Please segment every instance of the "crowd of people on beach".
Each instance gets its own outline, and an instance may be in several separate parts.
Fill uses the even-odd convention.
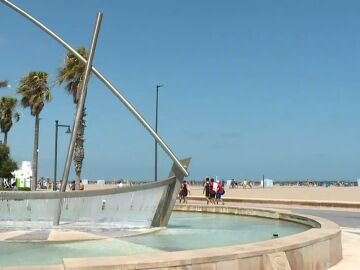
[[[224,201],[223,201],[222,197],[225,193],[225,188],[224,190],[225,183],[218,180],[214,180],[213,178],[206,178],[203,185],[203,193],[205,196],[207,204],[213,204],[213,205],[221,203],[224,205]],[[190,187],[189,183],[185,180],[184,180],[180,188],[179,197],[179,203],[187,203],[187,196],[190,195]]]
[[[253,185],[251,181],[247,181],[246,179],[242,181],[235,181],[233,178],[230,183],[230,184],[229,188],[233,188],[232,189],[241,187],[245,189],[249,187],[251,190],[253,186]]]
[[[225,194],[224,184],[226,183],[221,182],[218,180],[215,181],[213,178],[209,179],[210,178],[206,178],[205,181],[203,188],[203,193],[205,196],[207,204],[219,204],[220,201],[224,206],[224,202],[221,197]]]

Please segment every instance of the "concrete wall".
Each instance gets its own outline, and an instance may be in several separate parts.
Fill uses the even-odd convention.
[[[319,270],[326,269],[334,265],[342,259],[341,233],[339,227],[334,223],[321,218],[267,210],[232,207],[220,207],[196,205],[177,205],[174,210],[180,211],[207,212],[223,214],[258,216],[293,221],[312,226],[313,228],[305,232],[290,236],[267,241],[243,245],[175,252],[167,252],[159,254],[113,257],[68,259],[64,259],[64,269],[110,269],[179,269],[195,270],[202,269],[225,270],[229,269],[242,270],[270,270],[274,269],[311,270]]]
[[[267,205],[283,205],[290,206],[288,205],[297,206],[322,207],[346,208],[349,209],[360,209],[360,203],[358,202],[337,201],[307,200],[283,199],[256,198],[247,198],[241,197],[243,198],[233,197],[225,197],[224,200],[227,203],[231,202],[238,203],[262,204]],[[189,196],[188,199],[190,201],[200,201],[205,202],[205,196]]]

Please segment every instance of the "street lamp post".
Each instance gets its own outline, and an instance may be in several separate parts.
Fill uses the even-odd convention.
[[[158,98],[159,88],[163,86],[164,85],[156,85],[156,119],[155,128],[155,132],[158,133]],[[155,181],[157,181],[157,142],[155,139]]]
[[[67,127],[67,129],[65,133],[69,134],[70,132],[71,134],[70,125],[63,125],[58,123],[58,120],[55,120],[55,149],[54,166],[54,177],[53,190],[56,191],[57,189],[57,182],[56,184],[57,176],[57,153],[58,135],[58,127]]]

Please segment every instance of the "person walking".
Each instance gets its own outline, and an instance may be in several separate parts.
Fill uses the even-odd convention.
[[[190,189],[188,184],[186,180],[184,180],[182,185],[181,186],[181,187],[179,195],[179,202],[180,204],[183,200],[183,203],[187,203],[187,197],[190,193]]]
[[[221,197],[225,192],[224,191],[223,184],[221,182],[217,181],[217,185],[216,198],[216,204],[219,204],[219,200],[222,204],[223,206],[224,204],[224,203]]]
[[[215,198],[217,190],[217,184],[212,177],[210,180],[209,200],[209,202],[213,204],[215,204]]]
[[[210,183],[209,178],[206,178],[203,189],[203,194],[205,194],[205,197],[208,205],[210,202]]]

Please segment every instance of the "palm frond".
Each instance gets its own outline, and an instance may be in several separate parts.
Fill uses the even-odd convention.
[[[49,102],[51,99],[50,89],[48,85],[48,75],[46,72],[42,72],[31,71],[29,74],[21,79],[19,87],[16,92],[22,96],[21,103],[22,107],[30,107],[31,114],[35,116],[35,115],[39,115],[43,108],[45,102]]]
[[[78,90],[79,92],[81,80],[83,81],[86,65],[79,60],[72,52],[68,52],[66,56],[64,66],[58,70],[57,80],[60,86],[64,84],[67,92],[73,96],[73,100],[75,104],[77,104],[79,95]],[[76,51],[87,60],[88,55],[85,48],[81,47]]]
[[[13,124],[12,118],[13,120],[13,117],[17,123],[19,114],[16,112],[17,100],[16,98],[10,97],[1,97],[0,102],[0,124],[1,132],[5,133],[9,132]]]

